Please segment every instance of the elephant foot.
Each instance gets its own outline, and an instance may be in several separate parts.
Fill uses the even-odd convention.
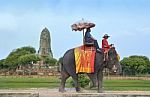
[[[59,92],[63,93],[67,91],[63,88],[59,88]]]

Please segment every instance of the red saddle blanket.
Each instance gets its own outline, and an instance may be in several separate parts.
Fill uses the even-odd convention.
[[[94,71],[94,66],[95,52],[96,52],[95,47],[80,46],[80,47],[75,48],[74,51],[75,57],[76,69],[76,73],[82,73],[80,72],[85,73],[93,73]]]

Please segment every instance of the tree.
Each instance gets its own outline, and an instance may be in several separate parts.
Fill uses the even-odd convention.
[[[122,58],[124,59],[120,61],[121,65],[122,65],[123,69],[124,72],[129,75],[143,74],[147,73],[145,72],[145,68],[146,70],[149,63],[149,59],[145,56],[139,56],[135,55],[137,56],[131,56],[124,58]]]
[[[3,69],[4,67],[4,60],[6,59],[2,59],[1,61],[0,59],[0,69]]]
[[[140,58],[144,60],[146,64],[144,67],[144,71],[143,69],[142,73],[149,73],[150,75],[150,62],[148,57],[144,56],[131,56],[129,57],[135,58],[136,57]]]
[[[46,56],[42,58],[45,65],[46,64],[50,64],[48,65],[52,66],[56,65],[57,60],[54,58],[47,56]]]
[[[40,61],[40,59],[38,55],[34,54],[25,54],[27,55],[23,55],[18,58],[18,62],[19,64],[24,66],[30,64],[37,63],[35,62]]]
[[[40,61],[40,59],[38,55],[34,54],[25,54],[27,55],[23,55],[18,58],[18,62],[19,66],[22,66],[24,71],[23,74],[24,76],[25,72],[25,71],[29,73],[30,76],[31,74],[33,64],[37,62],[38,61]]]
[[[34,48],[30,46],[28,46],[24,47],[18,48],[12,51],[7,57],[4,62],[4,65],[9,67],[9,69],[16,69],[16,66],[17,68],[20,63],[19,60],[20,57],[28,54],[35,54],[36,52],[35,48]]]

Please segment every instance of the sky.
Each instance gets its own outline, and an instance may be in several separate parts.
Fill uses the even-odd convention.
[[[41,31],[46,27],[50,31],[51,39],[51,45],[54,58],[58,59],[63,56],[64,53],[69,49],[82,45],[82,32],[76,31],[78,32],[72,31],[71,26],[74,23],[82,19],[83,18],[87,20],[96,24],[96,26],[90,30],[92,30],[91,34],[96,38],[101,48],[101,41],[104,34],[110,35],[110,38],[108,40],[111,45],[112,42],[115,46],[118,53],[120,54],[121,58],[127,57],[133,55],[139,55],[146,56],[150,58],[150,44],[149,46],[150,38],[150,0],[0,0],[0,59],[5,59],[9,54],[14,49],[26,46],[33,46],[38,52]]]

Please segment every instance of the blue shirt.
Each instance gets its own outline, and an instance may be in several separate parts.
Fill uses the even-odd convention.
[[[91,36],[90,32],[86,32],[85,35],[85,42],[92,42],[94,40],[91,38],[92,34]]]

